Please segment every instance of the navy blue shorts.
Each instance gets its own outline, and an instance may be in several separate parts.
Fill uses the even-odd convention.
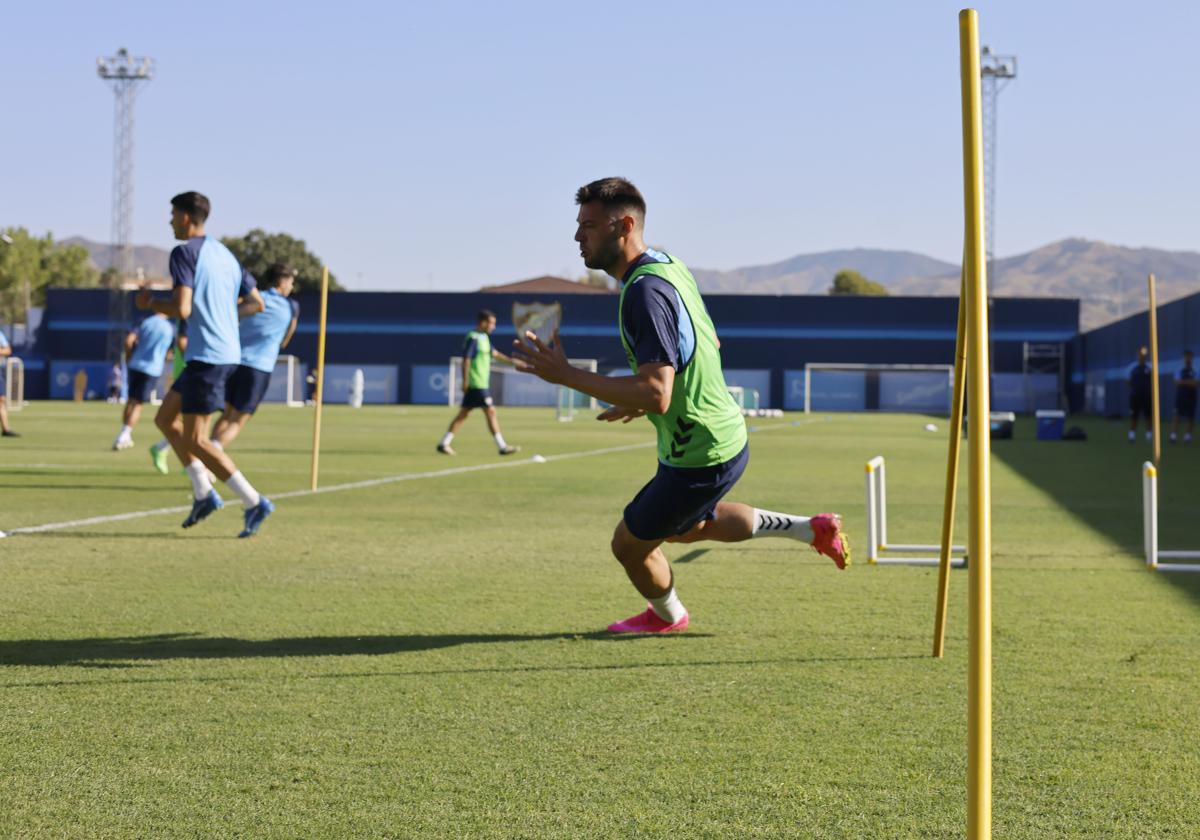
[[[7,366],[4,360],[4,357],[0,357],[0,398],[6,397],[7,390],[6,369]]]
[[[748,444],[738,455],[728,461],[712,467],[692,468],[671,467],[660,463],[655,477],[644,486],[624,510],[624,524],[635,538],[646,541],[658,540],[685,533],[701,521],[715,519],[715,507],[741,477],[748,463],[749,453]]]
[[[494,405],[493,400],[488,389],[468,389],[463,396],[461,407],[469,409],[489,407]]]
[[[1133,420],[1137,420],[1140,416],[1144,416],[1149,422],[1151,420],[1152,410],[1152,398],[1150,394],[1140,394],[1135,392],[1130,395],[1130,408]]]
[[[137,370],[128,369],[128,400],[146,403],[150,401],[152,392],[156,387],[160,378]]]
[[[226,382],[238,366],[230,364],[226,365],[216,365],[199,361],[189,361],[180,376],[175,382],[171,390],[180,394],[182,399],[182,413],[186,414],[209,415],[223,408]]]
[[[1176,411],[1179,417],[1194,420],[1196,414],[1197,402],[1195,398],[1187,399],[1176,399]]]
[[[238,365],[225,385],[225,402],[241,413],[253,414],[267,391],[271,377],[271,372],[267,372],[243,365]]]

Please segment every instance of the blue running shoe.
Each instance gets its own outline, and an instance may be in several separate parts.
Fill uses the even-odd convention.
[[[182,528],[189,528],[206,518],[214,512],[224,507],[223,501],[215,490],[211,490],[208,496],[203,499],[194,501],[191,511],[182,524]]]
[[[260,501],[257,505],[244,511],[244,529],[239,533],[238,538],[247,538],[252,536],[256,533],[263,522],[276,508],[268,498],[261,496]]]

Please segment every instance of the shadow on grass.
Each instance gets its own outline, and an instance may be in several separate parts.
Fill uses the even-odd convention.
[[[707,553],[710,549],[703,548],[693,550],[672,561],[674,564],[684,564],[692,562]]]
[[[813,665],[923,660],[935,663],[941,662],[925,654],[905,654],[803,656],[705,660],[683,659],[596,664],[516,665],[409,670],[347,671],[288,674],[295,679],[328,680],[386,678],[410,678],[525,673],[574,673],[719,667],[757,667],[767,665]],[[430,649],[477,642],[584,640],[620,642],[655,639],[664,640],[708,638],[710,634],[689,633],[666,636],[614,636],[605,632],[576,634],[378,637],[274,640],[258,643],[229,639],[194,639],[206,644],[235,642],[239,645],[274,645],[297,646],[301,649],[292,653],[252,652],[212,652],[136,657],[140,659],[209,658],[257,656],[378,654]],[[171,683],[239,683],[280,680],[278,673],[225,675],[139,676],[124,678],[48,680],[0,684],[0,689]],[[97,652],[74,650],[71,655],[50,661],[45,657],[23,657],[18,661],[10,661],[5,653],[0,653],[0,664],[43,665],[64,665],[106,670],[140,667],[136,661],[124,663],[96,661],[86,657]],[[178,636],[141,637],[133,639],[77,640],[75,646],[93,643],[109,646],[157,639],[174,642],[194,638],[182,634]],[[368,640],[375,646],[371,649],[340,649],[345,642]],[[310,651],[306,646],[312,642],[337,643],[335,651]],[[40,645],[47,642],[7,642],[0,645]]]
[[[541,634],[472,634],[357,636],[327,636],[250,640],[225,637],[209,637],[191,633],[164,634],[134,637],[0,641],[0,666],[41,666],[130,667],[137,662],[183,659],[208,659],[367,656],[426,651],[463,645],[517,642],[593,640],[620,642],[651,637],[646,635],[615,635],[602,630],[579,633],[566,632]],[[707,638],[711,633],[670,634],[669,639]]]
[[[1129,444],[1126,439],[1127,424],[1092,418],[1071,418],[1068,424],[1084,427],[1089,439],[1085,442],[1038,442],[1033,418],[1022,418],[1018,422],[1015,439],[995,442],[992,455],[1030,483],[1054,498],[1059,507],[1131,554],[1131,569],[1144,565],[1142,523],[1142,464],[1151,457],[1149,444]],[[1193,525],[1200,497],[1195,490],[1195,476],[1200,465],[1200,452],[1164,448],[1159,484],[1159,509],[1160,549],[1200,549],[1200,537]],[[1200,575],[1160,573],[1159,577],[1200,601]]]

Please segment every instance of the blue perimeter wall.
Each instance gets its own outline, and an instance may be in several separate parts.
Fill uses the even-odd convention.
[[[705,300],[722,342],[722,357],[731,383],[757,387],[770,406],[795,408],[795,392],[785,390],[785,371],[801,371],[806,362],[952,364],[957,320],[957,298],[708,295]],[[560,302],[563,307],[563,342],[570,356],[597,359],[602,373],[626,365],[616,331],[617,294],[546,296],[505,294],[344,292],[330,295],[326,365],[381,366],[396,373],[391,392],[397,402],[409,402],[429,389],[419,380],[414,391],[413,366],[446,366],[449,358],[460,353],[462,341],[481,307],[497,312],[499,324],[493,342],[506,353],[514,336],[511,313],[514,302]],[[27,388],[29,398],[47,397],[52,362],[103,362],[107,329],[108,291],[93,289],[51,289],[36,346],[40,359],[31,360]],[[1021,372],[1024,342],[1067,342],[1069,375],[1076,379],[1070,349],[1080,350],[1078,299],[996,298],[992,307],[993,370],[998,374]],[[316,295],[300,295],[301,321],[288,351],[310,366],[315,360],[319,304]]]
[[[1073,343],[1074,357],[1082,361],[1072,372],[1072,388],[1082,392],[1087,412],[1109,416],[1127,416],[1129,412],[1128,374],[1135,363],[1138,348],[1149,344],[1149,320],[1147,310],[1081,335]],[[1160,408],[1163,418],[1173,416],[1175,390],[1174,377],[1182,365],[1182,353],[1187,348],[1200,355],[1200,292],[1159,306],[1157,316],[1161,398]]]

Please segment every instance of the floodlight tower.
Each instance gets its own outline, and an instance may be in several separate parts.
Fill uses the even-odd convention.
[[[997,106],[999,93],[1017,74],[1017,56],[1001,56],[993,54],[989,47],[984,46],[981,51],[980,67],[982,86],[982,105],[985,177],[985,224],[987,260],[990,268],[995,256],[995,228],[997,129]]]
[[[133,274],[133,258],[131,240],[134,176],[134,106],[138,90],[154,76],[154,62],[152,58],[131,56],[126,48],[120,48],[114,56],[97,58],[97,71],[100,78],[110,85],[115,95],[111,251],[110,266],[116,269],[123,279]]]
[[[110,266],[116,273],[109,295],[106,360],[122,365],[124,336],[132,315],[129,297],[121,287],[122,281],[133,275],[132,224],[134,177],[134,106],[138,90],[154,77],[154,62],[152,58],[131,56],[126,48],[120,48],[114,56],[97,58],[97,75],[110,85],[115,95],[111,238],[110,243]]]

